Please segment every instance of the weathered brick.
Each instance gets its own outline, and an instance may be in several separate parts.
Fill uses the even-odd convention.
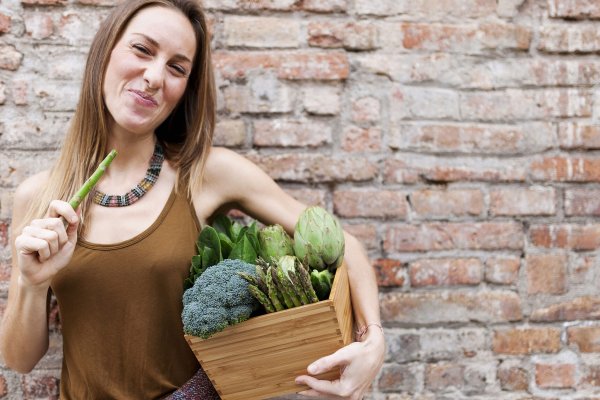
[[[439,363],[437,364],[431,364],[427,365],[425,373],[425,387],[430,390],[434,391],[440,391],[449,389],[453,387],[460,390],[464,384],[464,371],[465,369],[463,365],[452,363]]]
[[[515,257],[493,257],[485,261],[485,280],[490,283],[508,285],[516,284],[519,276],[520,263],[520,259]]]
[[[592,124],[583,122],[582,123],[576,122],[571,123],[567,122],[559,124],[558,135],[560,146],[565,149],[600,149],[600,125],[593,123]]]
[[[288,113],[292,111],[295,98],[295,92],[291,87],[285,84],[269,73],[264,73],[266,74],[253,76],[248,84],[243,86],[236,85],[230,86],[224,89],[224,99],[227,110],[234,113],[271,113],[275,114],[284,113]]]
[[[511,391],[524,391],[528,389],[529,383],[529,374],[527,369],[510,361],[504,361],[498,368],[497,376],[502,390]]]
[[[587,365],[587,370],[585,376],[582,380],[587,384],[596,387],[600,386],[600,365],[589,365],[588,367]]]
[[[214,144],[218,146],[236,147],[243,146],[246,141],[246,126],[243,120],[222,120],[217,122],[214,135]]]
[[[545,322],[581,320],[595,320],[600,319],[600,297],[586,296],[571,300],[563,301],[547,307],[535,309],[531,314],[531,320],[538,322]]]
[[[494,352],[500,354],[521,355],[539,353],[557,353],[560,349],[560,329],[552,328],[518,328],[516,329],[508,329],[496,330],[494,335],[492,347]]]
[[[537,186],[526,188],[501,188],[490,191],[490,209],[491,215],[501,216],[538,215],[552,215],[556,213],[556,193],[554,188]]]
[[[348,77],[350,68],[347,55],[340,52],[329,51],[325,53],[303,52],[282,52],[272,53],[254,52],[250,53],[236,52],[216,52],[213,61],[215,67],[224,78],[238,80],[245,78],[249,75],[260,73],[264,74],[265,70],[273,70],[279,79],[300,80],[342,80]]]
[[[9,241],[9,239],[10,220],[0,220],[0,247],[4,247],[8,245]]]
[[[420,335],[411,333],[403,333],[399,334],[389,333],[386,336],[386,349],[387,347],[386,358],[386,362],[402,363],[418,360],[420,356],[419,353],[421,349],[420,340]]]
[[[542,52],[555,53],[592,53],[600,50],[600,28],[595,25],[582,25],[578,24],[566,25],[551,24],[553,25],[544,25],[540,27],[540,36],[537,48]]]
[[[331,143],[332,139],[332,134],[331,125],[325,122],[305,120],[287,119],[276,119],[272,120],[258,120],[253,123],[253,141],[255,146],[262,147],[319,147]]]
[[[321,86],[317,86],[313,87],[305,87],[303,90],[303,102],[304,108],[309,114],[322,115],[337,115],[340,111],[340,91],[337,87]]]
[[[55,26],[57,34],[71,45],[78,45],[89,46],[94,36],[99,29],[100,25],[104,18],[108,13],[110,9],[97,9],[93,14],[85,11],[68,11],[63,13]]]
[[[582,254],[570,254],[569,261],[569,280],[570,284],[586,284],[594,282],[596,272],[600,265],[598,258],[594,255]]]
[[[8,393],[8,386],[6,380],[6,378],[2,375],[0,375],[0,397],[3,397],[7,395]]]
[[[11,17],[8,15],[4,14],[0,12],[0,33],[6,33],[10,31],[11,25]]]
[[[413,324],[428,324],[458,322],[502,322],[522,320],[521,302],[519,297],[516,293],[507,291],[482,291],[474,292],[444,291],[446,292],[414,293],[390,292],[381,295],[381,305],[382,319],[387,322]]]
[[[26,14],[24,21],[25,23],[25,28],[27,35],[36,40],[45,39],[49,37],[53,34],[54,30],[54,23],[51,15],[49,15],[46,13],[36,13],[34,14]]]
[[[26,178],[38,172],[49,168],[56,154],[53,152],[46,152],[2,151],[0,154],[0,187],[16,187]]]
[[[59,398],[59,378],[49,375],[47,375],[40,371],[40,373],[23,375],[21,378],[21,385],[23,393],[26,399],[37,399],[41,398],[52,399],[54,400]]]
[[[345,48],[351,50],[371,50],[377,47],[378,32],[376,26],[370,22],[344,22],[318,21],[308,23],[307,29],[308,37],[307,41],[310,46],[325,48]]]
[[[125,0],[76,0],[76,3],[84,5],[99,6],[114,6],[120,3]]]
[[[574,188],[565,190],[565,200],[564,205],[565,211],[565,215],[570,216],[596,216],[600,215],[600,190],[596,189],[582,189]]]
[[[459,102],[459,94],[453,90],[423,87],[407,87],[397,86],[391,88],[390,97],[390,106],[394,111],[392,118],[393,121],[399,121],[407,119],[460,119]]]
[[[384,366],[381,371],[377,383],[378,388],[383,392],[406,392],[413,393],[417,391],[418,379],[416,371],[408,365],[399,365],[391,364],[393,365]]]
[[[0,81],[0,105],[4,105],[6,101],[6,85],[3,83],[5,82]],[[1,133],[4,134],[4,125],[3,123],[0,127]],[[1,138],[1,134],[0,136]]]
[[[413,212],[419,217],[427,219],[433,219],[466,216],[477,216],[481,215],[485,208],[483,194],[480,189],[451,189],[445,190],[423,189],[414,192],[410,194],[409,199]]]
[[[66,115],[57,113],[50,113],[39,117],[30,113],[28,115],[26,107],[22,107],[22,110],[10,114],[11,116],[8,120],[3,133],[0,137],[0,145],[5,149],[9,149],[13,148],[42,150],[57,149],[62,141],[64,135],[68,128],[70,117]]]
[[[377,166],[371,161],[363,157],[333,157],[323,154],[279,154],[275,155],[263,155],[259,157],[250,157],[260,166],[273,178],[279,180],[298,182],[325,182],[348,181],[369,181],[376,177],[377,173]]]
[[[351,115],[352,120],[357,123],[372,122],[378,122],[381,117],[381,104],[379,100],[374,97],[368,96],[366,97],[362,97],[357,99],[352,102]]]
[[[530,123],[515,125],[479,125],[471,124],[465,125],[425,123],[418,124],[397,124],[391,132],[387,143],[392,149],[439,153],[490,154],[519,154],[536,153],[550,149],[553,145],[555,133],[555,129],[551,123]]]
[[[472,258],[468,259],[453,259],[443,258],[441,259],[425,259],[411,262],[409,266],[409,274],[412,287],[439,286],[466,285],[477,285],[481,282],[483,266],[480,260]]]
[[[576,365],[572,364],[543,364],[539,363],[535,365],[535,377],[537,386],[546,389],[554,389],[571,388],[575,386],[576,382]]]
[[[363,128],[352,125],[345,127],[342,135],[341,144],[343,150],[347,152],[372,152],[381,151],[382,135],[381,129],[373,127],[369,128]]]
[[[482,250],[519,249],[523,248],[524,235],[520,224],[513,222],[485,223],[431,223],[416,225],[399,224],[388,227],[383,248],[388,252],[417,251],[456,250],[463,249]]]
[[[594,0],[548,0],[549,10],[549,17],[568,18],[600,18],[600,4]]]
[[[498,0],[497,12],[500,17],[513,17],[519,14],[519,8],[526,0]]]
[[[541,90],[515,89],[508,89],[504,91],[482,92],[466,92],[460,94],[460,112],[463,120],[476,120],[497,121],[520,120],[575,117],[589,117],[592,113],[592,96],[590,91],[585,89],[545,89]]]
[[[21,4],[25,6],[34,5],[47,5],[58,6],[62,6],[67,4],[67,0],[21,0]]]
[[[16,49],[13,45],[8,44],[0,44],[0,69],[15,71],[20,67],[24,55]]]
[[[297,2],[296,0],[230,0],[226,1],[220,0],[208,0],[201,2],[206,9],[231,10],[242,10],[246,11],[253,10],[268,10],[291,11]]]
[[[7,219],[11,218],[13,205],[14,189],[0,189],[0,219]]]
[[[314,205],[318,205],[322,207],[326,207],[326,198],[327,194],[324,190],[303,188],[299,189],[286,188],[285,191],[293,197],[304,204],[310,206]]]
[[[383,287],[403,287],[405,280],[405,269],[403,266],[401,261],[393,259],[385,259],[381,258],[373,261],[373,266],[376,275],[378,286]]]
[[[318,12],[345,12],[348,7],[348,0],[302,0],[301,5],[302,9],[309,11]]]
[[[0,282],[3,282],[8,283],[10,280],[11,275],[11,271],[12,265],[8,262],[6,262],[0,261]]]
[[[567,288],[566,276],[568,260],[566,254],[562,253],[554,253],[550,254],[529,254],[526,256],[527,286],[528,294],[561,294],[566,292]]]
[[[53,112],[62,111],[74,111],[78,102],[80,90],[80,85],[78,82],[68,81],[51,81],[39,82],[35,81],[32,89],[36,96],[43,111],[49,111]]]
[[[449,0],[441,2],[433,2],[426,0],[380,0],[376,1],[362,0],[356,0],[355,5],[357,14],[386,16],[390,15],[407,13],[418,16],[436,19],[442,19],[446,17],[475,18],[493,15],[496,9],[496,1],[492,0]]]
[[[420,330],[421,334],[420,339],[421,350],[419,355],[419,359],[432,360],[455,360],[459,358],[474,358],[480,353],[484,353],[489,351],[488,335],[485,329],[464,328],[462,329],[432,329]]]
[[[571,224],[559,224],[557,225],[534,225],[529,228],[529,236],[531,244],[538,247],[571,249],[581,251],[598,249],[600,246],[600,224],[583,225]]]
[[[405,219],[407,212],[407,206],[405,198],[405,194],[399,191],[385,190],[336,190],[333,195],[333,200],[335,213],[343,217],[350,218],[370,217],[381,218],[391,217],[395,219]]]
[[[22,106],[28,104],[28,97],[29,85],[26,80],[14,80],[12,86],[12,97],[15,104]]]
[[[600,327],[596,326],[589,326],[581,327],[576,326],[572,327],[567,328],[568,343],[577,345],[580,352],[589,353],[600,353]]]
[[[456,53],[477,54],[492,50],[512,50],[523,51],[529,49],[532,33],[528,27],[504,23],[482,23],[478,25],[471,24],[467,25],[434,24],[428,23],[402,23],[399,28],[402,35],[402,44],[404,48],[412,50],[424,50]]]
[[[405,6],[402,1],[392,0],[381,0],[376,2],[369,0],[355,0],[354,3],[355,11],[357,14],[368,15],[374,15],[387,16],[401,13],[405,11]]]
[[[378,236],[375,224],[370,223],[366,224],[344,224],[344,230],[353,235],[369,250],[375,250],[380,251],[380,240]]]
[[[297,48],[300,44],[300,21],[286,18],[243,16],[225,16],[223,25],[225,45],[229,47],[273,48]]]

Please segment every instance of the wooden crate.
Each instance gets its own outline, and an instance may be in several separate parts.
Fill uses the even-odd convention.
[[[318,358],[331,354],[353,340],[353,317],[349,289],[348,275],[346,267],[343,263],[336,273],[329,299],[315,303],[252,318],[239,324],[231,326],[207,339],[186,335],[186,339],[197,358],[223,400],[241,400],[264,399],[276,396],[300,391],[307,388],[294,384],[295,377],[306,373],[306,367]],[[339,378],[339,369],[316,377],[331,380]]]

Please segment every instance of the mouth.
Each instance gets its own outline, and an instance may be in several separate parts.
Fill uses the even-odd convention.
[[[128,91],[133,94],[137,101],[139,103],[145,106],[158,106],[158,103],[154,97],[142,91],[137,90],[133,89],[129,89]]]

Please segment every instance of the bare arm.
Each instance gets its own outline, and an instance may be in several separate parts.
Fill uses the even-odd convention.
[[[50,208],[50,215],[44,219],[33,221],[25,226],[22,233],[13,231],[11,237],[12,262],[11,277],[7,304],[0,332],[0,351],[6,365],[10,368],[22,373],[31,371],[47,351],[49,342],[48,325],[49,290],[50,280],[58,270],[68,262],[74,248],[77,224],[70,225],[67,231],[58,217],[60,213],[71,220],[77,217],[72,209],[68,210],[68,203],[56,202]],[[43,181],[42,175],[37,175],[24,182],[18,189],[15,195],[12,223],[13,228],[22,224],[23,219],[36,190]]]

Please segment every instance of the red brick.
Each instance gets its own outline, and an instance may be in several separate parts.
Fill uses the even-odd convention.
[[[595,0],[548,0],[549,10],[549,17],[568,18],[570,19],[575,18],[600,18],[600,4]]]
[[[45,5],[62,6],[67,4],[67,0],[21,0],[21,4],[25,6],[32,5]]]
[[[6,283],[10,281],[11,274],[11,270],[12,266],[9,262],[0,261],[0,282],[6,282]]]
[[[351,50],[370,50],[377,47],[377,29],[375,25],[369,22],[343,22],[319,21],[317,22],[309,22],[307,29],[308,33],[308,42],[310,46],[325,48],[345,48]]]
[[[573,182],[600,182],[600,160],[587,157],[574,157],[554,156],[532,161],[530,168],[533,180],[544,181]]]
[[[596,326],[589,326],[587,327],[570,327],[567,329],[568,339],[568,343],[577,345],[580,351],[586,353],[600,353],[600,327]]]
[[[20,66],[23,58],[23,54],[17,50],[13,45],[0,44],[0,69],[3,69],[12,71],[16,71]]]
[[[446,291],[444,292],[410,292],[406,293],[400,292],[385,293],[381,295],[381,314],[384,321],[394,323],[421,324],[471,322],[475,321],[484,322],[502,322],[522,320],[521,302],[519,297],[516,293],[508,291],[488,291],[468,292]]]
[[[395,219],[405,219],[407,214],[407,206],[404,193],[398,191],[384,190],[336,190],[333,195],[334,209],[336,214],[348,218],[372,217],[381,218],[392,217]]]
[[[427,365],[425,373],[425,387],[429,390],[434,391],[441,391],[453,387],[460,390],[464,384],[464,375],[465,369],[462,365],[451,363],[440,363],[438,364],[431,364]]]
[[[586,384],[596,387],[600,387],[600,365],[589,365],[591,366],[587,366],[587,372],[583,380]]]
[[[381,129],[377,128],[362,128],[351,125],[345,128],[344,128],[341,146],[344,151],[349,152],[375,152],[381,150],[382,134]]]
[[[564,206],[565,210],[565,215],[570,216],[600,216],[600,190],[596,189],[578,189],[565,189],[565,202]]]
[[[224,44],[229,47],[273,48],[297,48],[300,44],[300,24],[298,20],[287,18],[282,18],[255,16],[225,16],[223,26]]]
[[[326,207],[327,203],[326,198],[327,194],[326,194],[325,190],[304,188],[296,189],[286,188],[285,191],[293,197],[304,204],[310,206],[314,205],[318,205],[322,207]]]
[[[475,54],[491,50],[507,49],[523,51],[529,49],[532,34],[528,27],[508,24],[483,23],[479,25],[461,25],[418,23],[402,23],[401,28],[404,49],[421,50]]]
[[[560,146],[565,149],[600,149],[600,125],[591,123],[578,122],[559,123],[558,135]]]
[[[384,243],[384,248],[387,252],[457,250],[461,249],[482,250],[522,249],[524,239],[521,225],[513,222],[501,222],[495,223],[487,222],[485,223],[431,223],[416,225],[401,224],[388,227]]]
[[[556,213],[556,193],[554,188],[537,186],[539,187],[519,188],[503,188],[491,190],[490,195],[490,209],[491,215],[498,216],[545,215],[552,215]]]
[[[519,276],[520,262],[520,258],[506,258],[496,257],[485,260],[485,280],[491,283],[509,285],[516,284]]]
[[[400,124],[392,131],[388,144],[393,149],[440,153],[491,154],[512,154],[535,153],[552,148],[556,129],[550,123],[531,123],[515,125],[452,125],[440,123],[418,124]]]
[[[271,119],[269,120],[258,120],[253,123],[253,137],[255,145],[259,147],[319,147],[331,143],[332,139],[331,125],[325,122],[305,120],[281,119]]]
[[[10,225],[10,220],[0,220],[0,248],[3,247],[8,246],[9,240],[8,241]]]
[[[594,53],[600,50],[600,29],[595,25],[570,24],[572,25],[547,24],[540,27],[540,35],[537,50],[550,53]]]
[[[344,224],[344,230],[356,237],[363,246],[364,246],[369,250],[375,250],[380,251],[380,242],[375,225],[371,223],[367,224],[351,224],[347,223],[349,224]]]
[[[409,270],[411,287],[440,286],[467,285],[477,285],[481,282],[483,269],[481,261],[473,258],[469,259],[428,259],[420,260],[410,263]]]
[[[245,79],[251,71],[257,71],[274,70],[280,79],[299,80],[342,80],[348,78],[350,67],[347,55],[341,52],[329,51],[325,53],[321,52],[314,53],[296,52],[282,52],[272,53],[254,52],[250,53],[240,52],[227,52],[217,51],[213,57],[213,64],[224,79]]]
[[[529,254],[526,256],[527,286],[528,294],[561,294],[566,292],[567,288],[566,276],[568,260],[565,253],[554,254]]]
[[[260,166],[274,179],[306,183],[307,182],[332,182],[369,181],[376,177],[378,170],[376,165],[371,161],[363,157],[332,157],[328,155],[316,154],[280,154],[276,155],[248,156]]]
[[[529,373],[525,368],[510,364],[505,362],[506,363],[501,364],[498,370],[497,374],[502,390],[511,391],[524,391],[528,389],[529,383]]]
[[[378,285],[381,287],[403,287],[405,280],[404,269],[401,261],[393,259],[377,259],[373,261],[373,266],[375,270]]]
[[[526,166],[518,163],[481,159],[472,163],[462,158],[459,165],[441,158],[417,157],[412,158],[405,157],[401,159],[386,159],[384,169],[384,183],[416,183],[420,181],[441,183],[446,182],[519,182],[525,181],[527,174]]]
[[[550,328],[521,328],[515,329],[496,330],[494,336],[492,347],[494,352],[499,354],[522,355],[540,353],[557,353],[560,349],[560,329]]]
[[[592,96],[590,91],[586,89],[556,89],[507,89],[503,91],[465,92],[461,94],[461,116],[465,120],[503,121],[576,117],[590,117],[592,113]]]
[[[554,389],[573,388],[576,384],[576,366],[573,364],[541,364],[539,363],[535,365],[536,383],[538,387],[546,389]]]
[[[531,314],[531,320],[538,322],[570,321],[577,320],[596,320],[600,319],[600,297],[584,296],[575,299],[557,303],[548,307],[535,309]]]
[[[484,204],[483,193],[478,189],[455,189],[439,190],[425,189],[413,192],[410,196],[410,203],[414,212],[420,217],[428,219],[468,216],[480,216],[484,210]]]
[[[413,393],[417,391],[418,387],[418,379],[416,371],[408,365],[388,364],[382,368],[381,372],[378,379],[378,389],[384,392],[406,392]]]
[[[377,98],[373,97],[362,97],[357,99],[352,102],[352,120],[357,123],[370,122],[378,122],[381,117],[381,106],[380,102]]]
[[[6,33],[10,31],[11,23],[11,17],[8,15],[1,13],[0,14],[0,33]]]
[[[559,225],[532,225],[529,231],[529,237],[530,241],[533,246],[548,248],[558,248],[571,249],[581,251],[590,250],[594,250],[600,247],[600,225],[596,224],[590,225],[563,224]]]

